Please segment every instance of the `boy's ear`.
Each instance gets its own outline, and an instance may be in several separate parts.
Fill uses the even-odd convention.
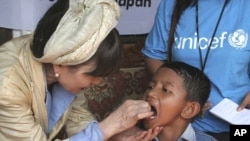
[[[197,115],[198,115],[201,109],[200,108],[200,104],[197,102],[188,102],[182,111],[181,116],[183,117],[181,118],[187,119],[191,119]]]

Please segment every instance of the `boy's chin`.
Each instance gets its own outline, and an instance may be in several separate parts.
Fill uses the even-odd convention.
[[[144,129],[148,130],[147,129],[155,128],[156,127],[156,123],[155,125],[153,121],[148,119],[144,119],[143,121],[143,125]]]

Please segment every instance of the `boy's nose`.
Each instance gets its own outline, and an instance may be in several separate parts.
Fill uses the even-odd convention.
[[[146,95],[148,96],[146,97],[152,98],[156,98],[157,96],[157,91],[153,89],[152,89],[148,91]]]

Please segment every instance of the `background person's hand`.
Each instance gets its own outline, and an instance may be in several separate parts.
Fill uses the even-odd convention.
[[[250,92],[248,92],[241,104],[238,106],[237,111],[241,111],[243,109],[247,107],[250,108],[248,107],[250,104]]]
[[[202,113],[205,113],[211,106],[212,105],[211,102],[207,101],[204,105],[202,109]]]
[[[149,104],[143,100],[127,100],[113,112],[106,118],[101,122],[100,121],[99,125],[102,131],[104,138],[104,140],[106,140],[112,136],[125,130],[135,125],[138,121],[139,120],[150,116],[154,114],[153,113]]]

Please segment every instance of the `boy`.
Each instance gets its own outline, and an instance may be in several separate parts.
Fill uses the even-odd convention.
[[[208,99],[210,91],[210,83],[209,79],[205,76],[203,72],[196,68],[182,62],[174,62],[170,63],[164,63],[156,72],[149,83],[148,87],[145,93],[144,99],[151,105],[151,109],[154,113],[154,115],[142,120],[143,126],[148,132],[146,133],[136,127],[129,130],[133,130],[133,134],[127,135],[132,131],[127,131],[119,134],[111,138],[112,141],[120,141],[129,139],[135,141],[150,140],[154,138],[153,140],[158,141],[212,141],[216,141],[213,137],[206,134],[202,132],[198,132],[193,129],[191,125],[192,120],[196,117],[202,114],[202,108]],[[158,131],[154,130],[161,130],[155,139],[154,137]]]

